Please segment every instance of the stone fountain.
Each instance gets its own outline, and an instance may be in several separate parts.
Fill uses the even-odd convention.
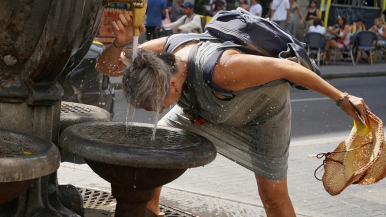
[[[203,166],[209,163],[215,159],[217,153],[213,144],[208,140],[198,135],[181,130],[165,127],[161,127],[157,129],[155,141],[151,141],[152,129],[153,125],[147,124],[134,123],[126,129],[126,123],[108,122],[89,122],[70,126],[64,130],[60,137],[60,147],[76,155],[83,157],[92,170],[104,179],[111,183],[112,193],[117,200],[115,217],[149,217],[152,215],[146,214],[146,203],[153,198],[154,189],[170,182],[174,180],[184,173],[188,168]]]
[[[0,193],[7,187],[9,183],[30,180],[31,186],[27,191],[23,192],[30,183],[25,183],[16,190],[14,195],[21,194],[17,199],[6,203],[9,199],[4,199],[0,205],[0,216],[8,217],[12,216],[45,217],[79,216],[83,216],[82,199],[75,188],[68,186],[62,187],[57,184],[58,153],[50,149],[49,144],[58,144],[61,101],[63,89],[59,82],[79,64],[87,52],[99,28],[104,8],[109,2],[108,0],[14,0],[10,1],[0,1],[0,138],[0,153],[6,153],[0,155],[0,177],[8,177],[10,167],[18,173],[19,177],[0,179]],[[28,163],[32,165],[35,160],[40,163],[26,169],[20,168]],[[145,5],[136,3],[142,12]],[[133,0],[113,1],[127,3]],[[40,142],[36,143],[36,136],[40,137]],[[9,154],[13,151],[17,152],[17,156]],[[24,150],[20,156],[20,147]],[[22,155],[31,152],[31,156]],[[11,146],[16,150],[9,150]],[[31,141],[30,145],[25,143]]]

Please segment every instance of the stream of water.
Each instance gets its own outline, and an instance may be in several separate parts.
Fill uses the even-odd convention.
[[[135,111],[135,107],[130,104],[130,102],[128,102],[127,112],[126,117],[126,132],[128,135],[131,126],[132,126]],[[133,44],[132,57],[132,61],[133,63],[136,57],[137,57],[138,51],[138,36],[134,36]],[[157,111],[155,111],[155,120],[154,127],[153,127],[151,140],[154,141],[155,139],[155,132],[156,134],[158,120],[159,118],[158,105],[157,106]]]
[[[138,42],[139,36],[134,36],[133,44],[133,48],[132,53],[133,51],[132,56],[132,62],[134,62],[134,60],[137,56]]]

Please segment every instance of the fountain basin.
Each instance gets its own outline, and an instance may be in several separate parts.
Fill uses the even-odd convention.
[[[49,141],[33,135],[10,130],[0,129],[0,204],[8,202],[16,198],[26,190],[32,183],[33,179],[53,173],[59,168],[60,162],[60,154],[58,149],[54,144]],[[23,150],[27,152],[33,153],[29,155],[23,155]]]
[[[108,164],[138,168],[167,169],[184,169],[203,166],[213,161],[217,153],[215,147],[210,141],[203,137],[183,130],[167,127],[158,127],[155,141],[151,141],[152,129],[153,125],[149,124],[134,123],[126,134],[126,123],[112,122],[89,122],[70,126],[63,131],[60,137],[59,146],[63,149],[88,160],[95,161]]]
[[[195,134],[182,130],[166,127],[159,127],[156,133],[155,140],[151,141],[152,129],[153,125],[148,124],[134,123],[126,130],[126,123],[108,122],[89,122],[70,126],[63,131],[60,137],[59,146],[63,149],[84,158],[93,171],[107,181],[111,183],[112,189],[112,194],[117,198],[116,217],[145,217],[153,216],[146,212],[146,203],[153,198],[154,189],[170,182],[174,180],[184,173],[188,168],[203,166],[211,162],[215,159],[217,152],[213,144],[205,138]]]

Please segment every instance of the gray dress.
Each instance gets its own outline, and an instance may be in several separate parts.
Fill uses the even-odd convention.
[[[277,80],[269,83],[257,90],[253,91],[248,91],[236,96],[229,100],[221,100],[214,95],[212,89],[208,87],[203,78],[202,70],[205,63],[212,55],[220,49],[225,49],[220,42],[211,40],[203,43],[199,48],[197,53],[195,65],[196,71],[196,89],[198,98],[197,107],[198,114],[208,121],[200,125],[193,125],[182,110],[190,105],[188,91],[183,91],[181,97],[176,106],[168,113],[162,119],[170,126],[190,131],[206,137],[214,143],[219,153],[252,171],[257,174],[270,180],[280,180],[287,176],[288,161],[290,138],[290,129],[291,111],[289,95],[289,84],[284,80]],[[168,39],[168,43],[174,38],[172,37]]]

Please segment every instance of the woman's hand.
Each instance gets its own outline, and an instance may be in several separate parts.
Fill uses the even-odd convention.
[[[348,95],[343,101],[340,107],[342,110],[350,116],[359,121],[361,121],[359,117],[358,116],[358,112],[355,110],[358,109],[360,115],[364,118],[367,125],[369,125],[369,121],[366,112],[366,110],[370,110],[367,106],[362,98],[360,98],[350,95]],[[356,109],[351,105],[349,101],[356,107]]]
[[[123,46],[127,44],[131,41],[133,40],[134,32],[134,30],[132,24],[132,18],[126,10],[124,13],[119,15],[119,19],[117,21],[113,21],[112,23],[113,29],[114,34],[116,38],[114,44],[115,42],[115,46],[119,47]],[[140,29],[140,33],[145,31],[145,29],[144,25],[141,25]]]

